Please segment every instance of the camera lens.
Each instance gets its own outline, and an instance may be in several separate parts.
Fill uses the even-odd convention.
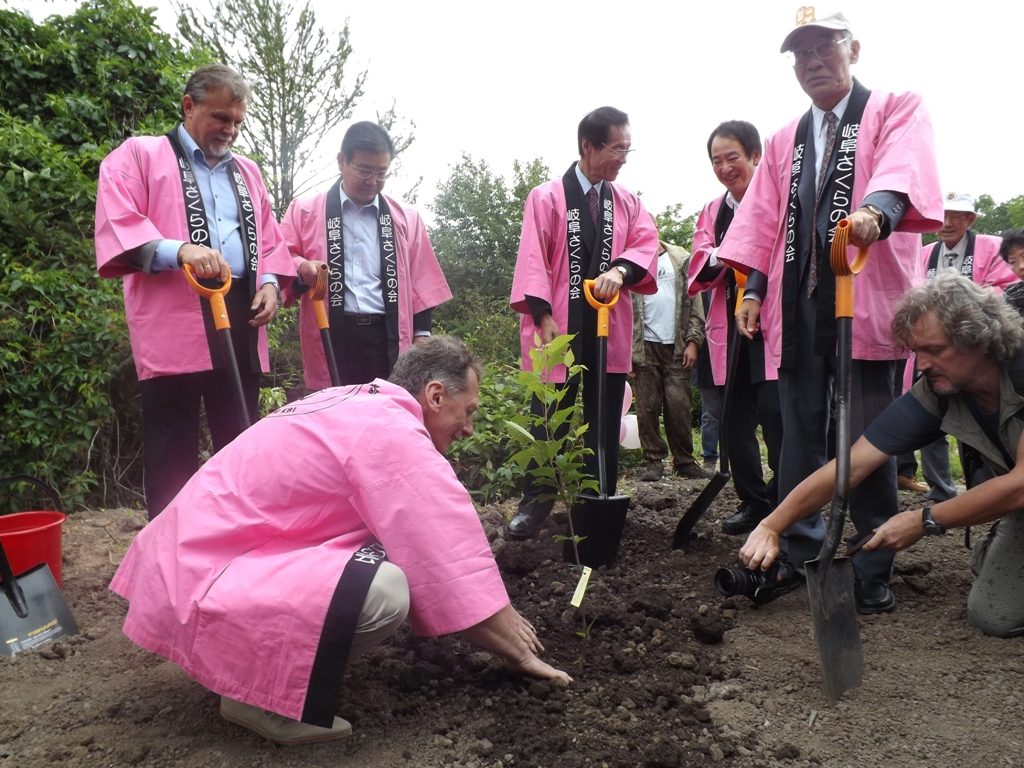
[[[724,597],[733,597],[739,595],[751,596],[764,579],[760,573],[756,574],[747,569],[731,568],[720,568],[715,575],[715,587],[717,592]]]

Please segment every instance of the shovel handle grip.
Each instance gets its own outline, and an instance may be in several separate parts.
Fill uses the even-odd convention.
[[[312,301],[314,313],[318,329],[324,330],[329,328],[329,319],[327,310],[324,301],[327,295],[329,279],[329,268],[326,263],[320,262],[317,267],[317,279],[310,291],[310,297]]]
[[[588,279],[583,281],[584,293],[587,300],[591,307],[595,308],[598,313],[597,337],[607,337],[609,334],[609,309],[615,305],[619,299],[620,294],[617,292],[613,298],[606,303],[602,302],[593,295],[593,287],[596,281]]]
[[[854,314],[854,297],[853,278],[862,271],[867,261],[869,249],[865,247],[859,248],[853,262],[849,261],[847,251],[849,244],[849,229],[851,225],[848,219],[844,218],[838,222],[833,237],[830,255],[831,266],[836,276],[836,318],[845,317],[852,318]]]
[[[230,273],[227,280],[219,287],[215,289],[206,287],[198,283],[193,265],[185,263],[182,269],[188,283],[196,293],[210,301],[214,323],[217,330],[229,329],[230,325],[224,297],[230,289],[232,281]]]

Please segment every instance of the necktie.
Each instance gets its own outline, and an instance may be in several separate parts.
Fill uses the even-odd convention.
[[[599,202],[596,187],[592,186],[588,192],[587,195],[588,204],[591,216],[595,229],[597,228],[598,222],[598,218]]]
[[[824,113],[827,126],[826,139],[816,190],[815,202],[811,220],[811,236],[812,244],[810,270],[808,281],[808,298],[812,295],[817,285],[819,268],[818,240],[816,232],[817,228],[817,214],[832,153],[834,148],[837,130],[837,120],[835,114],[831,111]]]

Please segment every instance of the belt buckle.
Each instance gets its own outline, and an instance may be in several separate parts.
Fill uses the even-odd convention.
[[[356,315],[356,324],[359,326],[367,326],[371,325],[371,321],[372,319],[370,315]]]

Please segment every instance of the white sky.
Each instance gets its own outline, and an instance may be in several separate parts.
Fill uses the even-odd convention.
[[[493,4],[460,0],[344,4],[329,0],[311,0],[319,22],[331,32],[349,15],[354,71],[369,68],[367,94],[353,119],[372,119],[396,98],[398,114],[416,121],[416,142],[403,156],[403,174],[389,182],[389,191],[399,196],[421,174],[419,207],[424,209],[463,152],[488,162],[493,170],[510,177],[512,161],[539,157],[559,176],[576,157],[576,126],[587,110],[608,104],[630,114],[634,153],[617,180],[642,195],[647,207],[655,213],[678,201],[689,214],[723,191],[712,173],[706,152],[707,135],[723,119],[745,119],[755,124],[764,138],[810,106],[778,48],[793,24],[799,0],[733,0],[718,2],[520,0]],[[861,45],[861,56],[852,73],[868,88],[921,92],[933,119],[943,189],[992,194],[997,202],[1024,193],[1024,155],[1017,135],[1021,121],[1019,40],[1024,22],[1024,4],[982,2],[967,3],[860,0],[843,8]],[[73,10],[74,0],[7,0],[39,17]],[[159,24],[173,34],[175,15],[170,0],[139,0],[156,6]],[[324,149],[324,162],[332,165],[345,125]]]

